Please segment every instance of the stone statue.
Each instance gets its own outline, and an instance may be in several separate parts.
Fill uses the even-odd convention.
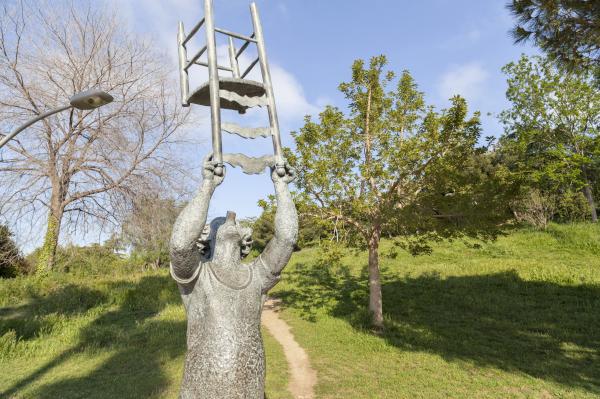
[[[218,163],[210,157],[204,160],[203,182],[197,194],[181,212],[175,223],[170,244],[171,266],[171,275],[177,282],[187,314],[187,351],[180,398],[213,399],[225,398],[264,399],[265,361],[260,325],[262,307],[267,293],[278,281],[282,270],[289,260],[297,239],[298,227],[297,213],[287,186],[293,179],[294,175],[289,165],[285,165],[285,174],[280,177],[275,167],[271,168],[277,203],[274,237],[259,257],[248,263],[242,263],[242,258],[249,253],[251,244],[251,230],[240,226],[235,220],[235,213],[228,211],[226,217],[217,218],[206,226],[206,220],[210,199],[215,189],[224,179],[215,172]]]

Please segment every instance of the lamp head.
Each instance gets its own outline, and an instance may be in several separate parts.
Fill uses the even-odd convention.
[[[78,109],[85,110],[89,110],[94,109],[107,104],[113,101],[114,99],[111,95],[101,90],[95,89],[84,91],[76,94],[70,98],[70,104],[74,107]]]

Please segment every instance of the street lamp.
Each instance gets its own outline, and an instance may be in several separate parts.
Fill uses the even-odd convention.
[[[56,113],[72,108],[76,108],[82,110],[91,110],[107,104],[113,101],[113,97],[109,94],[103,91],[95,89],[91,89],[83,92],[77,93],[69,99],[69,105],[62,106],[39,115],[20,126],[11,133],[3,138],[0,142],[0,149],[8,142],[23,130],[36,122]]]

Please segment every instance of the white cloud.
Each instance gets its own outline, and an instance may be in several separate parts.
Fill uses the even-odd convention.
[[[307,114],[318,114],[319,108],[309,102],[305,95],[302,85],[293,74],[280,65],[275,63],[270,62],[269,65],[279,119],[283,122],[289,122],[303,118]],[[227,54],[227,47],[224,45],[218,47],[219,63],[222,65],[229,65],[229,60]],[[242,71],[255,59],[255,55],[251,56],[245,52],[239,59],[240,69]],[[247,79],[262,81],[259,64],[257,64],[248,75]],[[252,54],[252,50],[247,50]]]
[[[189,24],[188,29],[201,18],[202,10],[202,5],[196,0],[109,0],[113,9],[115,9],[126,21],[129,25],[135,27],[136,32],[145,35],[149,35],[157,41],[157,45],[161,47],[169,55],[173,62],[177,62],[177,50],[176,46],[177,28],[178,21],[183,20]]]
[[[438,89],[441,96],[446,99],[458,94],[471,101],[477,100],[480,96],[484,87],[484,83],[488,80],[489,74],[480,63],[474,62],[462,65],[453,67],[443,75],[440,81]]]
[[[271,71],[274,89],[274,93],[279,113],[283,119],[289,120],[303,117],[307,114],[315,114],[319,111],[317,107],[309,102],[305,96],[302,86],[294,76],[282,67],[276,64],[272,64]]]

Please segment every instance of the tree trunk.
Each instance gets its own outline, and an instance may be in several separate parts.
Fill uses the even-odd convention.
[[[371,317],[372,326],[377,330],[383,330],[382,295],[380,272],[379,267],[378,250],[381,232],[377,230],[371,236],[368,243],[369,254],[368,258],[369,282],[369,310]]]
[[[591,187],[589,183],[587,183],[583,190],[584,195],[586,198],[590,207],[591,211],[592,222],[596,223],[598,220],[597,212],[595,203]]]
[[[55,264],[56,252],[58,244],[59,235],[62,217],[62,211],[54,212],[51,210],[48,215],[47,230],[44,238],[44,242],[37,263],[36,272],[38,275],[43,274],[53,269]]]
[[[49,210],[46,233],[40,255],[37,263],[36,274],[41,275],[54,269],[62,219],[64,212],[66,194],[70,183],[70,177],[64,175],[60,176],[56,171],[56,153],[51,156],[54,173],[50,176],[51,184],[51,194],[49,206]]]

